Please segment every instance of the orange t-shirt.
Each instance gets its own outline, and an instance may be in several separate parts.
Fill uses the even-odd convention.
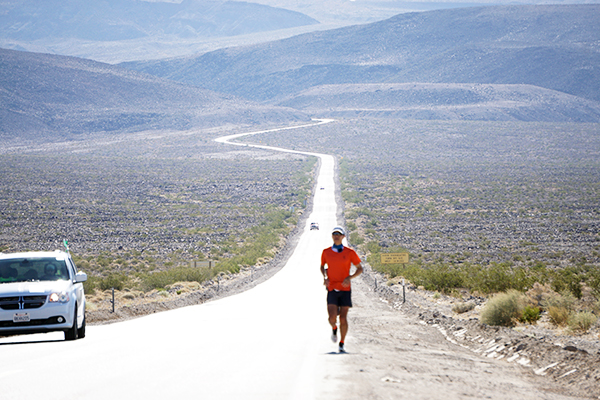
[[[328,290],[350,291],[351,287],[350,286],[346,287],[342,286],[343,280],[350,275],[351,264],[358,265],[362,262],[355,251],[349,248],[344,246],[343,251],[339,253],[334,251],[331,247],[324,249],[322,253],[321,262],[321,266],[328,265],[327,274],[329,281]]]

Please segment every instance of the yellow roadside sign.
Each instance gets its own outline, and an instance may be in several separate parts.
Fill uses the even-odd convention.
[[[388,253],[384,254],[381,254],[381,264],[385,264],[408,263],[409,259],[409,253]]]

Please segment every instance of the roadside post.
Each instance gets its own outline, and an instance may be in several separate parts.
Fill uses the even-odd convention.
[[[405,264],[409,262],[409,253],[405,252],[400,253],[381,253],[381,264]],[[403,302],[404,304],[406,300],[405,289],[405,280],[403,276],[402,281]]]
[[[112,311],[110,312],[114,313],[115,311],[115,303],[114,286],[112,289],[112,299],[110,301],[112,305]]]

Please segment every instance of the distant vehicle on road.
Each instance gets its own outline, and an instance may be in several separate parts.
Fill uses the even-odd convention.
[[[312,222],[310,225],[310,230],[319,230],[319,224],[315,222]]]
[[[53,252],[29,252],[5,254],[0,253],[0,335],[24,334],[57,331],[64,331],[65,340],[74,340],[85,337],[85,297],[82,283],[87,280],[87,274],[77,271],[70,254],[62,251]]]

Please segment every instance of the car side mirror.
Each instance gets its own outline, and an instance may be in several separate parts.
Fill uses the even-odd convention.
[[[87,274],[83,272],[77,272],[75,278],[75,282],[78,283],[84,282],[87,281]]]

